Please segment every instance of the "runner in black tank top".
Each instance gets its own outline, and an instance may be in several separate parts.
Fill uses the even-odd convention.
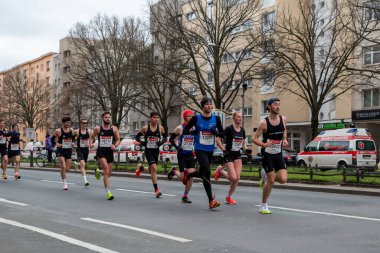
[[[94,140],[98,135],[98,141],[97,158],[100,165],[103,171],[103,181],[106,193],[106,198],[109,200],[115,199],[110,190],[110,178],[112,171],[113,153],[120,143],[120,136],[117,127],[111,125],[111,116],[110,112],[102,112],[102,118],[103,124],[95,128],[90,136],[90,148],[94,147]],[[95,177],[100,179],[101,178],[96,176],[100,174],[98,167],[95,172]]]
[[[162,144],[166,142],[167,137],[165,131],[163,127],[159,126],[158,122],[159,118],[159,114],[156,112],[152,112],[150,115],[150,122],[140,130],[135,139],[142,144],[145,148],[144,153],[148,163],[149,164],[148,171],[150,173],[155,192],[156,197],[159,198],[163,195],[162,194],[158,187],[157,182],[157,166],[159,154],[159,148]],[[140,176],[140,172],[144,170],[142,164],[138,164],[138,167],[136,171],[136,176]],[[144,141],[141,140],[141,136],[144,136]],[[156,129],[152,132],[152,127]]]
[[[2,178],[6,180],[7,179],[6,170],[7,165],[8,161],[7,142],[7,132],[5,128],[5,125],[4,120],[0,119],[0,153],[2,160]]]
[[[66,172],[69,172],[71,165],[72,147],[74,136],[72,131],[70,127],[71,119],[70,117],[63,117],[62,120],[63,126],[60,128],[56,129],[54,133],[54,137],[58,140],[56,145],[57,147],[57,153],[60,165],[61,173],[61,177],[63,181],[63,190],[68,190],[68,186],[66,180]]]
[[[263,168],[260,174],[261,176],[260,187],[263,187],[262,203],[260,207],[260,212],[263,214],[269,214],[272,212],[268,209],[267,202],[272,188],[275,182],[276,181],[282,184],[287,183],[287,172],[285,163],[282,154],[282,147],[288,145],[286,137],[287,136],[286,127],[286,117],[279,115],[280,107],[280,100],[277,98],[270,98],[268,101],[268,109],[270,113],[269,117],[266,118],[261,121],[258,128],[253,137],[253,142],[257,145],[262,147],[261,151],[262,157],[262,164]],[[263,139],[261,142],[259,138],[263,134]]]
[[[222,174],[226,178],[231,182],[230,188],[227,196],[226,197],[226,204],[236,205],[238,203],[232,199],[232,195],[237,187],[240,177],[242,169],[242,164],[241,153],[243,149],[250,154],[251,150],[246,150],[245,137],[245,130],[241,127],[242,123],[242,116],[241,112],[233,112],[233,124],[225,128],[224,132],[225,134],[226,145],[224,147],[220,139],[217,139],[217,143],[219,147],[223,150],[223,154],[225,163],[228,173],[223,170],[222,166],[218,166],[214,173],[214,179],[217,181]]]
[[[88,122],[86,119],[81,119],[80,123],[80,127],[75,133],[77,142],[76,143],[77,147],[76,149],[77,153],[77,157],[81,168],[81,172],[83,177],[85,186],[89,186],[89,182],[87,181],[86,174],[86,164],[88,159],[89,151],[89,142],[91,131],[87,128]]]
[[[9,138],[8,153],[8,164],[9,164],[14,161],[15,163],[15,172],[14,177],[15,179],[19,179],[22,177],[19,175],[20,159],[21,159],[20,142],[24,141],[20,138],[20,134],[18,125],[14,125],[12,126],[12,130],[13,131],[8,134]]]

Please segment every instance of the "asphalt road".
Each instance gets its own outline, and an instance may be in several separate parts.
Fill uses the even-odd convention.
[[[0,252],[34,252],[38,253],[65,252],[158,252],[258,252],[269,253],[273,252],[290,253],[307,252],[380,253],[380,198],[361,196],[274,189],[269,203],[272,211],[272,215],[263,215],[257,212],[261,197],[261,189],[249,187],[239,187],[235,196],[238,206],[231,206],[224,204],[216,210],[209,211],[206,195],[201,184],[195,184],[189,196],[194,203],[183,205],[180,201],[184,186],[176,181],[160,181],[159,186],[165,195],[160,199],[155,198],[150,180],[118,177],[111,178],[112,191],[115,197],[113,201],[106,201],[102,181],[97,181],[89,174],[90,187],[84,188],[82,177],[78,174],[68,174],[69,191],[62,191],[59,172],[22,171],[22,180],[16,181],[12,178],[0,181]],[[213,190],[220,202],[229,188],[223,185],[214,185]]]

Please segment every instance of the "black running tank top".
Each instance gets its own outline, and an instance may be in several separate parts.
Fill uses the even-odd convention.
[[[89,140],[90,136],[87,127],[86,129],[86,133],[84,134],[82,134],[80,129],[78,130],[79,132],[77,142],[77,147],[80,148],[88,148]]]
[[[69,132],[64,132],[63,128],[61,128],[61,134],[58,139],[58,143],[61,144],[62,144],[62,148],[68,149],[72,148],[73,134],[71,128]]]
[[[160,147],[156,144],[161,140],[160,127],[157,123],[157,129],[153,132],[150,128],[150,124],[148,124],[148,128],[144,136],[146,143],[147,143],[146,148],[149,149],[157,149]]]
[[[111,147],[115,142],[114,133],[112,125],[111,124],[110,129],[106,130],[101,127],[103,126],[100,126],[100,131],[98,135],[98,149],[103,149],[101,150],[107,149],[111,149]]]
[[[264,148],[261,150],[265,150],[266,153],[272,154],[276,154],[281,153],[282,149],[282,142],[284,135],[285,128],[283,122],[282,117],[283,116],[279,115],[280,119],[280,123],[279,124],[275,126],[271,125],[271,124],[268,117],[265,118],[267,126],[267,130],[263,135],[263,142],[265,143],[269,140],[271,140],[273,144],[271,147]]]

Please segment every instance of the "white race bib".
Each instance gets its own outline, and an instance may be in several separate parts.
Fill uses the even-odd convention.
[[[62,142],[62,148],[67,149],[73,148],[72,147],[72,140],[70,139],[63,139]]]
[[[157,144],[158,140],[159,142],[159,137],[157,137],[151,136],[147,138],[147,148],[151,149],[155,149],[159,148]]]
[[[80,147],[83,148],[87,148],[89,145],[89,139],[80,139]]]
[[[6,144],[6,138],[4,137],[0,139],[0,144]]]
[[[241,147],[242,149],[243,142],[243,138],[233,138],[232,142],[232,146],[231,151],[240,151]]]
[[[10,147],[11,151],[18,151],[20,148],[19,143],[11,143]]]
[[[211,131],[201,131],[200,134],[200,141],[199,139],[200,144],[205,145],[214,145],[214,143],[215,137]]]
[[[282,140],[267,140],[272,142],[272,146],[268,147],[265,147],[265,152],[269,154],[276,154],[281,153],[281,148]]]
[[[185,151],[193,151],[194,143],[194,137],[190,136],[192,137],[184,136],[182,142],[182,146],[181,148]]]
[[[112,146],[113,138],[113,136],[100,136],[99,148],[100,147],[108,147],[108,148]]]

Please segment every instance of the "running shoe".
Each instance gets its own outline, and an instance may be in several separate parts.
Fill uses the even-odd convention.
[[[269,207],[261,206],[260,207],[259,212],[262,214],[271,214],[271,211],[267,208]]]
[[[219,165],[215,171],[213,175],[214,179],[217,181],[218,181],[221,175],[221,170],[223,169],[221,165]]]
[[[62,189],[64,190],[68,190],[68,185],[66,184],[64,184]]]
[[[162,195],[162,193],[158,188],[155,192],[156,198],[160,198]]]
[[[261,178],[259,184],[260,189],[263,189],[265,186],[267,179],[266,173],[264,169],[263,168],[260,172],[260,176]]]
[[[20,179],[22,177],[18,174],[15,174],[14,177],[14,179]]]
[[[185,185],[187,185],[188,180],[187,176],[188,178],[189,171],[186,169],[185,169],[182,180],[182,183]]]
[[[219,207],[221,203],[217,201],[214,199],[213,200],[209,202],[209,209],[211,209]]]
[[[190,201],[189,198],[187,196],[183,196],[182,199],[182,203],[192,203],[191,199]]]
[[[96,168],[95,171],[95,178],[98,180],[100,180],[101,176],[99,168]]]
[[[7,177],[6,173],[3,172],[2,175],[2,177],[5,181],[7,178]]]
[[[114,198],[114,197],[110,191],[108,191],[107,194],[107,200],[113,200]]]
[[[172,168],[167,174],[168,179],[171,181],[175,174],[176,169],[177,168],[173,166]]]
[[[226,197],[226,204],[235,205],[238,203],[230,197]]]
[[[89,186],[90,185],[89,182],[85,182],[85,186]]]
[[[141,173],[142,169],[143,171],[143,166],[140,164],[138,164],[138,167],[136,171],[135,172],[136,176],[139,177]]]

